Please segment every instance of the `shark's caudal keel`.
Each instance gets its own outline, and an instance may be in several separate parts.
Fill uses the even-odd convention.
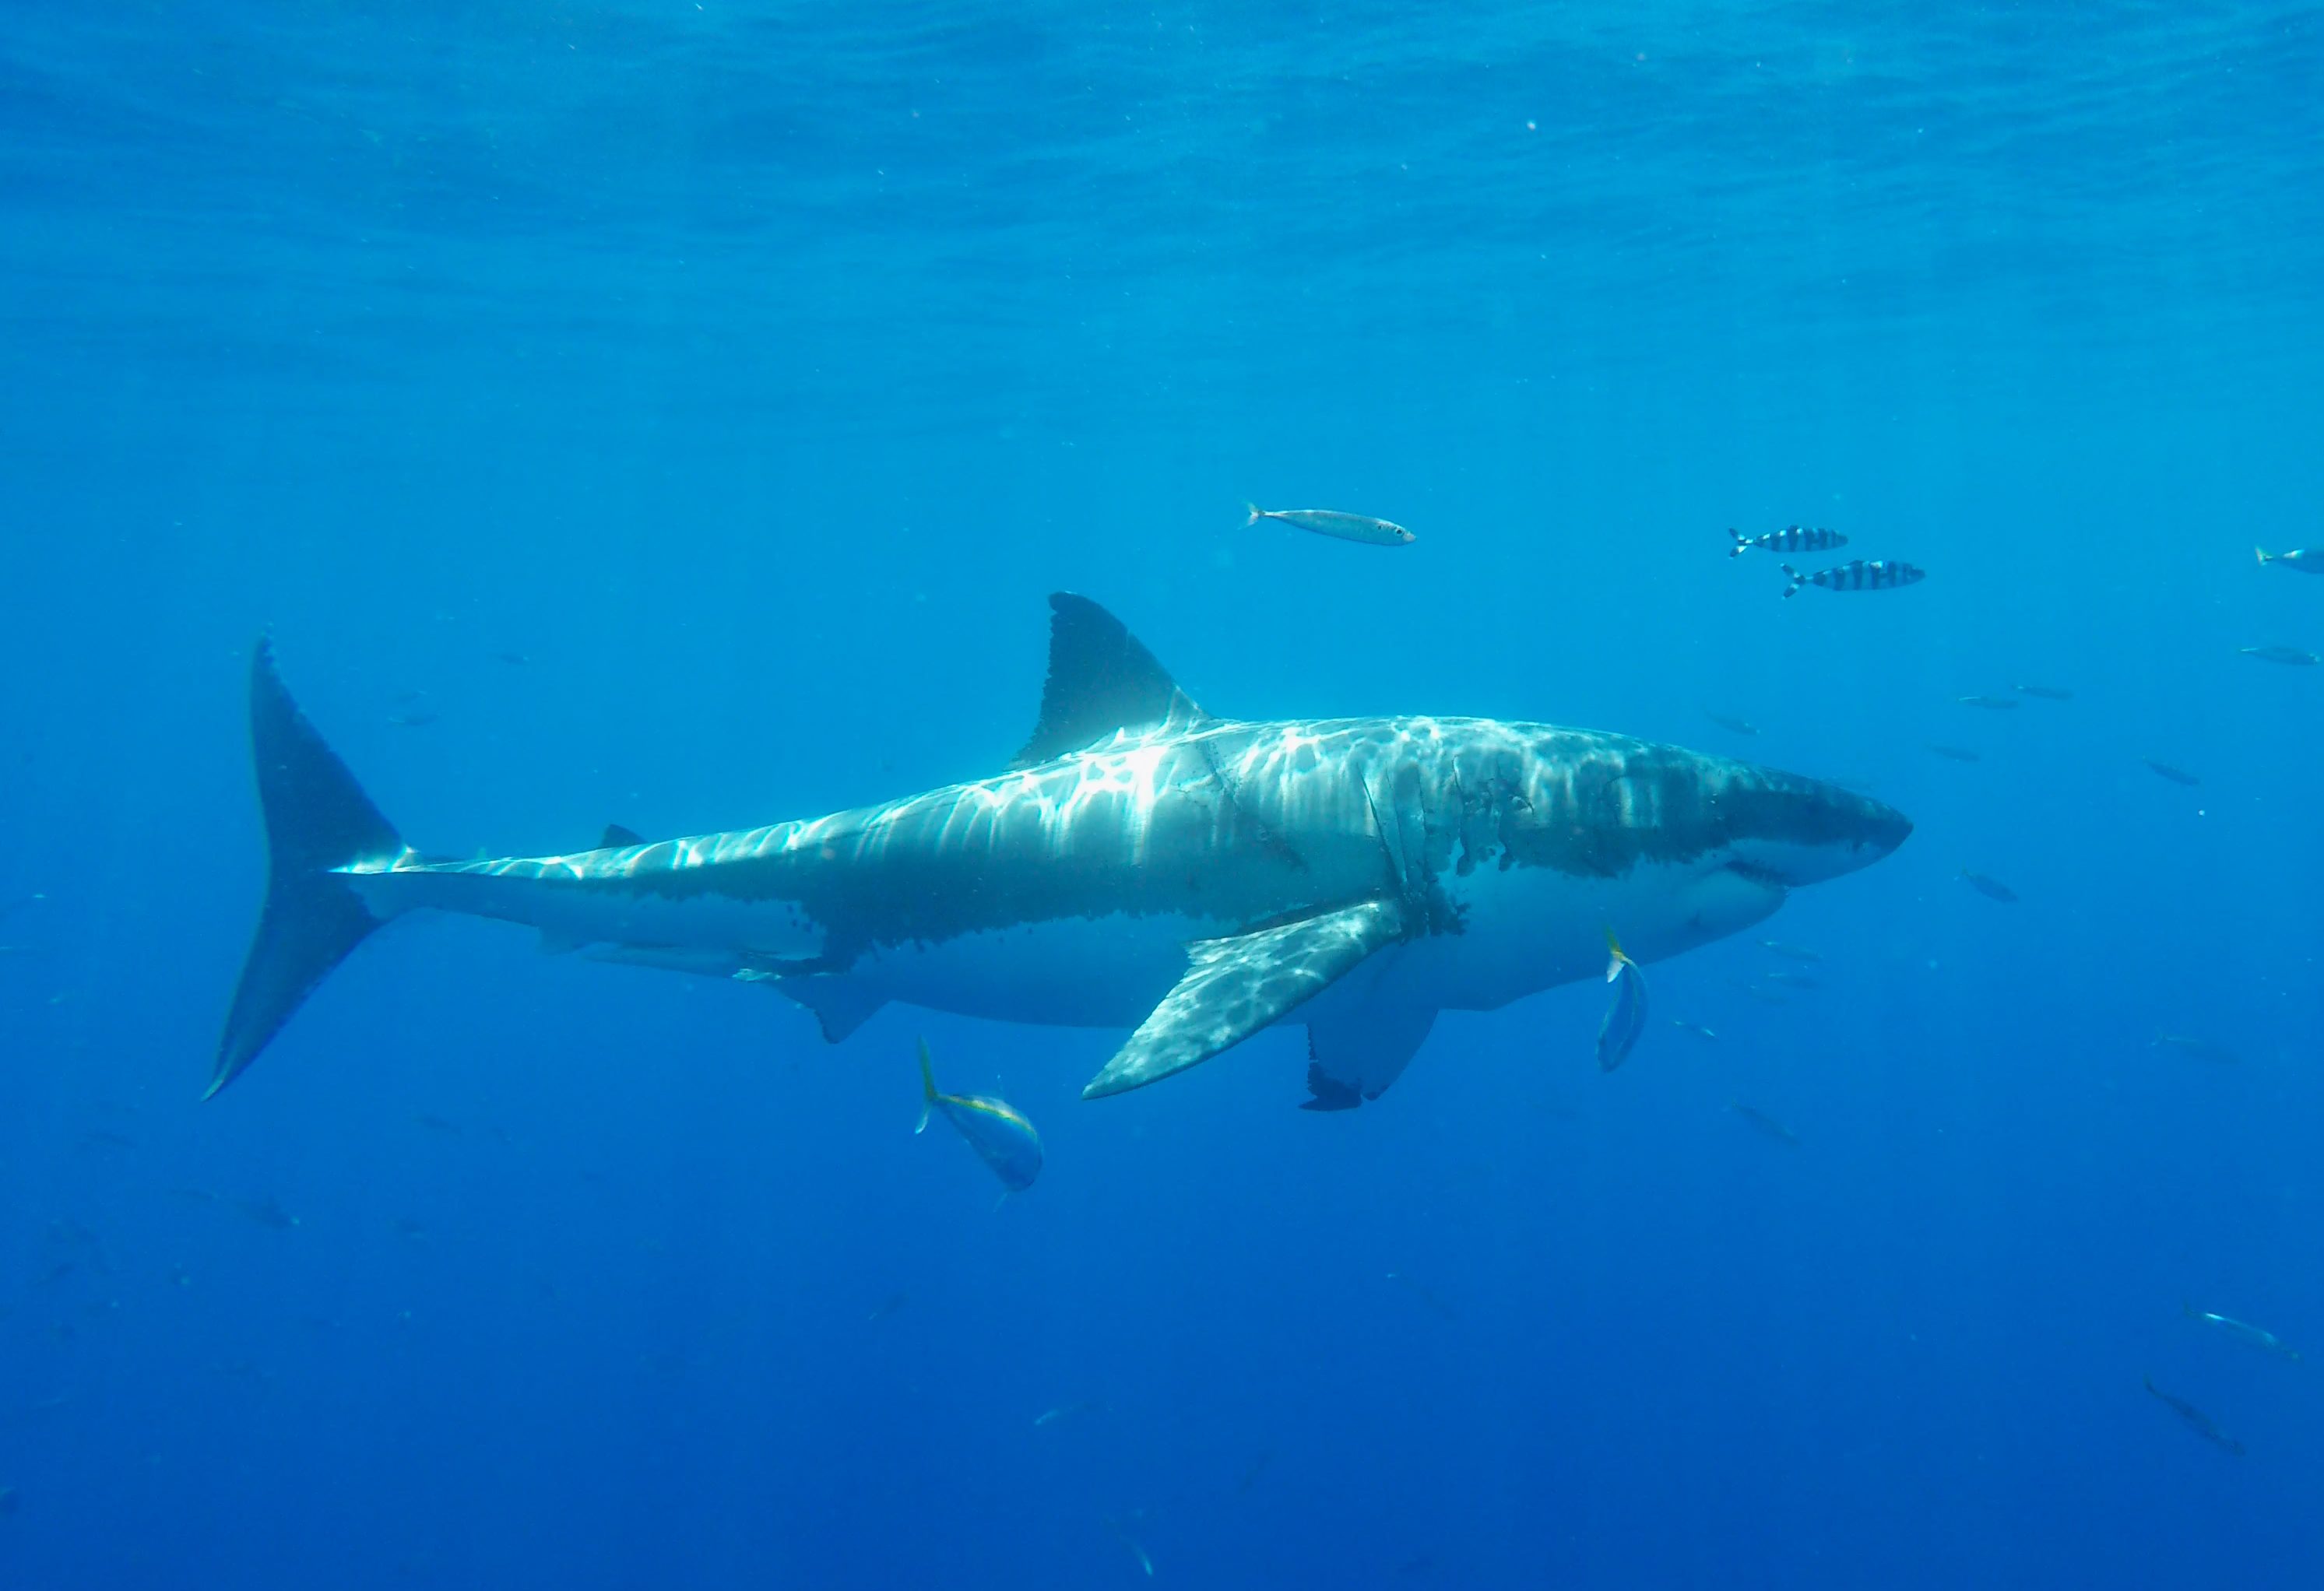
[[[431,860],[409,849],[290,701],[263,646],[253,664],[253,740],[272,855],[266,905],[218,1051],[212,1092],[246,1068],[330,969],[383,921],[426,908],[498,918],[540,929],[545,944],[596,957],[764,983],[809,1008],[835,1041],[889,1001],[1001,1020],[1135,1029],[1084,1092],[1108,1095],[1158,1080],[1279,1022],[1308,1029],[1310,1108],[1342,1108],[1376,1096],[1397,1077],[1443,1008],[1486,1009],[1601,970],[1608,929],[1641,961],[1675,954],[1764,919],[1794,886],[1832,878],[1886,856],[1911,830],[1899,813],[1827,784],[1618,736],[1491,720],[1409,718],[1248,723],[1205,714],[1112,617],[1083,598],[1054,596],[1049,677],[1035,736],[1005,774],[811,821],[650,842],[613,829],[601,847],[563,855],[459,862]]]

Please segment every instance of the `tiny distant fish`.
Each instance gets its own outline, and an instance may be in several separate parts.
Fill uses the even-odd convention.
[[[392,727],[415,729],[429,726],[439,721],[440,714],[431,712],[410,711],[391,713],[385,722]]]
[[[1706,1041],[1716,1041],[1719,1036],[1715,1031],[1704,1025],[1682,1018],[1674,1017],[1670,1019],[1672,1025]]]
[[[1988,711],[2015,711],[2020,705],[2015,699],[1979,694],[1955,697],[1956,702],[1960,704]]]
[[[1779,1142],[1796,1145],[1799,1141],[1797,1135],[1786,1125],[1771,1116],[1750,1106],[1738,1102],[1731,1102],[1727,1108],[1763,1135]]]
[[[521,667],[530,663],[529,655],[512,650],[502,650],[491,654],[494,660],[513,667]]]
[[[430,1131],[451,1136],[460,1136],[463,1130],[458,1123],[440,1115],[429,1112],[420,1112],[413,1117],[414,1123]]]
[[[1248,1493],[1271,1464],[1274,1455],[1273,1448],[1263,1448],[1257,1455],[1240,1477],[1234,1489],[1237,1494]]]
[[[1970,887],[1987,898],[2002,904],[2017,904],[2020,898],[2009,887],[1988,876],[1963,868],[1959,870],[1959,875]]]
[[[897,1292],[882,1299],[867,1311],[865,1318],[867,1323],[876,1323],[894,1316],[908,1305],[909,1301],[908,1293]]]
[[[1757,983],[1739,980],[1730,980],[1736,988],[1763,1004],[1778,1007],[1787,1005],[1790,1001],[1781,993],[1763,987]]]
[[[1944,744],[1932,744],[1929,750],[1941,758],[1965,763],[1975,763],[1982,761],[1981,753],[1972,750]]]
[[[1457,1320],[1459,1317],[1454,1310],[1430,1289],[1405,1274],[1393,1272],[1387,1274],[1386,1279],[1399,1285],[1415,1295],[1434,1313],[1447,1320]]]
[[[274,1229],[287,1229],[298,1228],[301,1223],[299,1217],[290,1212],[272,1195],[259,1198],[234,1200],[235,1208],[256,1224]]]
[[[1735,734],[1748,737],[1757,737],[1761,732],[1758,728],[1746,720],[1716,713],[1705,708],[1704,717],[1712,723]]]
[[[2273,1333],[2252,1324],[2212,1311],[2199,1311],[2182,1301],[2182,1313],[2189,1319],[2212,1327],[2236,1341],[2295,1362],[2302,1356]]]
[[[2271,554],[2264,549],[2255,548],[2258,563],[2262,566],[2273,564],[2306,573],[2324,573],[2324,548],[2310,549],[2295,549],[2281,553]]]
[[[1263,520],[1273,520],[1328,537],[1376,546],[1402,546],[1416,541],[1415,534],[1399,524],[1369,516],[1338,510],[1314,509],[1268,510],[1249,503],[1247,526],[1256,526]]]
[[[916,1133],[924,1131],[931,1117],[940,1113],[969,1144],[1010,1191],[1020,1191],[1032,1185],[1042,1167],[1042,1151],[1038,1132],[1023,1115],[1003,1100],[986,1097],[942,1094],[936,1089],[928,1050],[923,1039],[918,1053],[923,1078],[925,1105]]]
[[[2193,1405],[2158,1389],[2149,1376],[2144,1381],[2146,1393],[2163,1402],[2195,1434],[2232,1454],[2241,1456],[2246,1451],[2242,1443],[2229,1437],[2204,1412]]]
[[[1763,939],[1760,943],[1762,948],[1775,955],[1795,961],[1812,964],[1823,961],[1821,953],[1810,948],[1789,943]]]
[[[2017,693],[2029,697],[2061,702],[2073,700],[2074,694],[2071,690],[2034,684],[2020,683],[2013,686]]]
[[[2159,1033],[2149,1047],[2171,1050],[2195,1059],[2219,1064],[2239,1064],[2241,1058],[2236,1052],[2209,1040],[2191,1035]]]
[[[426,1242],[429,1234],[424,1224],[415,1219],[407,1217],[395,1219],[392,1223],[392,1229],[400,1237],[413,1242]]]
[[[14,1515],[18,1510],[18,1492],[13,1485],[0,1485],[0,1516]]]
[[[1102,1519],[1105,1525],[1134,1556],[1144,1574],[1151,1578],[1155,1573],[1155,1564],[1143,1547],[1131,1537],[1120,1522],[1109,1516]]]
[[[2172,783],[2187,786],[2199,786],[2202,781],[2199,776],[2172,765],[2150,759],[2143,759],[2144,765],[2158,776]]]
[[[1071,1402],[1048,1409],[1034,1418],[1032,1422],[1036,1428],[1045,1428],[1081,1415],[1105,1412],[1106,1405],[1100,1401],[1084,1399]]]
[[[1815,990],[1823,987],[1819,979],[1804,973],[1777,970],[1766,972],[1764,976],[1768,982],[1790,989],[1803,990]]]
[[[1642,970],[1622,950],[1611,929],[1604,933],[1610,954],[1605,980],[1617,985],[1614,1000],[1602,1019],[1596,1044],[1597,1060],[1602,1070],[1609,1071],[1620,1066],[1634,1048],[1645,1028],[1647,1012],[1647,989]]]
[[[2316,666],[2320,659],[2313,653],[2281,645],[2269,645],[2261,647],[2239,648],[2239,653],[2274,664],[2297,667]]]
[[[14,898],[0,905],[0,920],[5,920],[29,906],[47,899],[44,894],[36,892]]]
[[[1925,578],[1925,571],[1908,563],[1895,560],[1856,560],[1840,566],[1802,575],[1787,564],[1781,566],[1790,583],[1783,594],[1788,599],[1804,585],[1812,584],[1837,592],[1895,589],[1914,584]]]
[[[78,1136],[78,1142],[80,1147],[87,1149],[130,1150],[137,1147],[135,1141],[124,1135],[103,1128],[84,1129]]]
[[[1732,542],[1729,551],[1730,557],[1738,556],[1746,550],[1756,549],[1776,553],[1790,553],[1830,550],[1847,545],[1848,538],[1843,534],[1825,529],[1794,525],[1749,538],[1731,527],[1729,532]]]

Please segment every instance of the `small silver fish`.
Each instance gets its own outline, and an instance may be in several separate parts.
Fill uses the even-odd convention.
[[[1772,953],[1785,959],[1803,963],[1817,963],[1822,961],[1821,953],[1810,948],[1796,944],[1763,938],[1760,943],[1762,947]]]
[[[2160,777],[2172,783],[2187,786],[2199,786],[2202,781],[2199,776],[2172,765],[2150,759],[2142,759],[2144,766]]]
[[[1801,972],[1775,970],[1763,974],[1766,981],[1785,988],[1803,990],[1815,990],[1822,987],[1820,979]]]
[[[1369,516],[1337,510],[1316,509],[1266,510],[1255,504],[1247,504],[1249,514],[1248,526],[1256,526],[1263,520],[1273,520],[1333,538],[1377,546],[1408,545],[1417,539],[1412,532],[1399,524]]]
[[[1976,763],[1981,761],[1981,754],[1976,750],[1945,744],[1932,744],[1930,750],[1938,756],[1948,759],[1966,763]]]
[[[2020,683],[2013,686],[2016,692],[2025,696],[2052,701],[2062,702],[2072,700],[2074,694],[2071,690],[2034,684]]]
[[[2238,648],[2241,655],[2250,656],[2263,661],[2285,666],[2299,667],[2316,666],[2319,661],[2318,655],[2280,644]]]
[[[1716,1041],[1719,1035],[1714,1030],[1704,1025],[1682,1018],[1670,1018],[1672,1025],[1706,1041]]]
[[[2306,573],[2324,573],[2324,548],[2294,549],[2281,553],[2271,553],[2260,548],[2255,548],[2258,563],[2261,566],[2274,564]]]
[[[1979,694],[1959,696],[1956,701],[1960,704],[1988,711],[2015,711],[2020,704],[2015,699]]]
[[[1846,545],[1848,536],[1825,529],[1794,525],[1753,537],[1747,537],[1730,527],[1729,533],[1733,543],[1729,550],[1729,557],[1739,556],[1745,550],[1757,549],[1776,552],[1827,551]]]
[[[2186,1318],[2214,1328],[2234,1340],[2295,1362],[2302,1356],[2272,1332],[2236,1319],[2211,1311],[2199,1311],[2182,1301],[2182,1312]]]
[[[1713,712],[1706,708],[1704,712],[1705,718],[1714,724],[1735,734],[1748,737],[1757,737],[1761,732],[1757,726],[1743,719]]]
[[[1765,1136],[1780,1142],[1796,1145],[1799,1141],[1797,1135],[1785,1124],[1756,1108],[1738,1102],[1731,1102],[1726,1108]]]
[[[1812,584],[1837,592],[1895,589],[1919,583],[1925,578],[1925,570],[1899,560],[1855,560],[1843,566],[1803,575],[1787,564],[1780,566],[1790,582],[1783,594],[1788,599],[1807,584]]]
[[[1990,877],[1962,867],[1958,874],[1970,887],[1987,898],[2002,904],[2017,904],[2020,898],[2009,887]]]
[[[2236,1052],[2209,1040],[2191,1035],[2159,1032],[2151,1044],[2152,1048],[2171,1050],[2191,1058],[2217,1064],[2238,1064],[2242,1059]]]

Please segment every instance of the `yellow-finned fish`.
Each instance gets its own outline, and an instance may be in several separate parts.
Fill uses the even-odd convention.
[[[2306,573],[2324,573],[2324,548],[2293,549],[2280,553],[2271,553],[2262,548],[2255,548],[2258,564],[2263,566],[2273,564]]]
[[[1263,520],[1277,521],[1323,535],[1370,545],[1395,546],[1407,545],[1417,539],[1410,530],[1395,522],[1355,513],[1319,509],[1265,510],[1254,503],[1247,503],[1250,516],[1246,525],[1256,526]]]
[[[1601,1070],[1610,1071],[1623,1063],[1644,1032],[1647,1013],[1647,989],[1642,970],[1622,949],[1612,929],[1604,930],[1610,957],[1605,980],[1618,985],[1614,1001],[1603,1017],[1595,1049]]]
[[[915,1132],[923,1132],[932,1116],[941,1114],[968,1143],[1010,1191],[1020,1191],[1033,1184],[1041,1169],[1044,1156],[1037,1130],[1022,1114],[1005,1101],[986,1097],[944,1094],[936,1088],[928,1049],[923,1039],[918,1045],[918,1060],[923,1079],[925,1107]]]

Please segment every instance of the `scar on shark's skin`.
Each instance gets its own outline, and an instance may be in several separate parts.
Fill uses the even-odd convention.
[[[1377,1097],[1397,1079],[1443,1008],[1483,1010],[1601,971],[1608,929],[1640,963],[1671,956],[1766,919],[1793,888],[1859,869],[1895,849],[1912,825],[1889,806],[1828,783],[1600,731],[1494,720],[1414,716],[1246,722],[1204,712],[1113,615],[1084,597],[1053,594],[1048,674],[1033,736],[995,776],[814,819],[654,841],[614,826],[590,850],[466,861],[435,860],[410,848],[294,704],[263,643],[252,659],[250,732],[272,867],[258,926],[218,1046],[210,1092],[237,1078],[342,959],[386,920],[426,909],[493,918],[536,928],[547,950],[763,984],[812,1011],[826,1039],[841,1043],[890,1002],[1010,1021],[1132,1030],[1084,1092],[1101,1097],[1157,1081],[1278,1023],[1307,1027],[1310,1109],[1344,1109]]]

